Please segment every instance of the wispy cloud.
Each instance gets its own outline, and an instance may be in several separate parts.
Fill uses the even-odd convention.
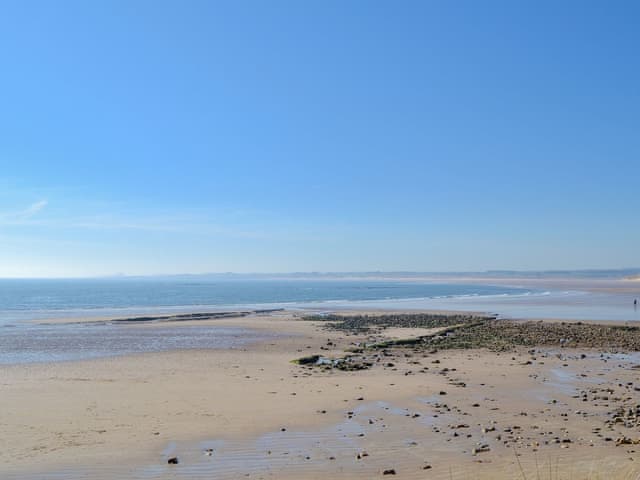
[[[27,207],[22,209],[11,211],[0,212],[0,224],[4,224],[7,225],[20,223],[30,219],[40,212],[48,205],[48,201],[43,199],[33,203]]]
[[[34,203],[27,208],[21,212],[19,212],[17,216],[20,218],[31,218],[47,206],[48,202],[47,200],[41,200]]]
[[[124,235],[135,232],[147,232],[151,234],[192,235],[202,237],[221,237],[254,240],[299,239],[310,240],[333,232],[336,236],[348,230],[351,225],[329,225],[316,222],[302,222],[276,216],[269,212],[258,210],[241,210],[206,212],[201,210],[165,211],[143,211],[132,209],[127,212],[122,212],[123,206],[116,204],[89,206],[95,213],[87,214],[87,205],[75,205],[86,211],[80,212],[67,208],[48,208],[48,200],[42,199],[23,208],[10,211],[0,211],[0,226],[5,232],[15,234],[22,228],[31,228],[46,229],[52,233],[64,231],[101,231],[120,232]],[[41,239],[47,237],[43,234],[39,234]]]
[[[59,211],[47,211],[47,215],[39,215],[50,203],[44,199],[33,203],[22,209],[0,211],[0,227],[10,228],[31,227],[61,230],[79,230],[142,231],[236,237],[243,238],[263,238],[265,234],[264,230],[250,224],[228,224],[214,221],[210,216],[185,212],[179,214],[173,213],[139,213],[119,214],[98,212],[92,215],[82,214],[69,214],[65,211],[62,216]]]

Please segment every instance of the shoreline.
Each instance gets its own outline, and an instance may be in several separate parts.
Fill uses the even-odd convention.
[[[574,325],[633,328],[640,326],[640,322],[611,320],[607,321],[555,318],[540,318],[520,319],[477,311],[390,309],[368,309],[364,310],[335,308],[332,312],[325,309],[291,310],[277,308],[239,311],[191,312],[152,316],[103,318],[65,319],[32,324],[36,327],[53,328],[51,332],[58,336],[58,342],[64,338],[68,346],[52,350],[44,349],[40,359],[35,358],[36,352],[22,358],[10,349],[4,353],[9,359],[0,359],[0,367],[24,364],[31,365],[66,362],[79,362],[104,358],[116,358],[149,353],[216,350],[232,348],[241,348],[247,344],[268,340],[273,332],[262,320],[267,318],[298,319],[310,316],[337,316],[370,315],[376,316],[393,315],[468,316],[491,318],[505,325],[521,325],[533,322],[541,322],[551,325]],[[96,347],[96,334],[104,338],[127,340],[114,350]],[[29,346],[34,348],[49,335],[49,331],[27,330],[22,334],[33,338]],[[75,326],[109,327],[109,330],[63,330],[59,332],[55,328]],[[151,332],[154,347],[143,347],[138,339],[144,338],[146,332]],[[70,348],[76,342],[86,342],[83,348],[84,354],[72,355]],[[398,334],[405,330],[405,336],[419,334],[403,327],[398,329]],[[197,331],[206,332],[206,336],[196,339]],[[181,330],[180,327],[192,327],[198,330]],[[208,330],[210,327],[221,327],[218,331]],[[215,339],[216,331],[220,334],[220,340]],[[258,332],[267,332],[263,339]],[[10,359],[12,355],[16,356],[15,360]],[[91,348],[100,348],[94,352]]]
[[[15,324],[47,325],[99,322],[140,323],[146,321],[177,320],[191,316],[194,321],[199,316],[248,315],[273,312],[328,313],[340,311],[349,312],[372,311],[387,312],[402,311],[425,312],[462,312],[484,315],[497,315],[502,318],[524,320],[533,319],[569,321],[626,322],[640,321],[640,310],[632,305],[635,298],[640,299],[640,284],[635,283],[634,288],[623,288],[624,281],[611,282],[604,287],[591,281],[580,285],[573,282],[568,285],[547,280],[541,281],[528,279],[527,285],[516,285],[498,282],[494,285],[510,288],[541,289],[546,291],[520,294],[492,295],[468,295],[436,297],[410,297],[393,299],[329,301],[208,306],[178,306],[153,309],[131,308],[131,312],[104,313],[82,311],[77,314],[54,317],[40,316],[20,321]],[[483,280],[476,281],[488,285]]]
[[[191,311],[187,310],[170,313],[166,312],[162,312],[152,315],[146,314],[127,316],[90,316],[79,318],[71,317],[51,319],[33,319],[28,322],[33,325],[69,325],[94,323],[99,324],[129,325],[158,324],[187,324],[229,318],[239,318],[258,315],[266,315],[281,312],[286,312],[286,308],[270,308],[268,309],[236,309],[238,310],[225,309],[218,311]]]

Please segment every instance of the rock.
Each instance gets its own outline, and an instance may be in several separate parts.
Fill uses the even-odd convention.
[[[383,475],[396,475],[396,473],[395,469],[388,469],[383,471]]]
[[[634,440],[630,438],[626,437],[621,437],[617,439],[616,440],[616,446],[623,445],[627,445],[640,444],[640,439]]]
[[[179,461],[178,457],[172,457],[168,459],[167,463],[172,465],[176,465],[180,462]]]
[[[474,456],[478,454],[479,453],[488,452],[491,450],[490,449],[489,445],[485,444],[484,444],[477,447],[473,448],[472,453]]]
[[[297,363],[301,365],[316,364],[321,358],[321,356],[316,354],[317,355],[312,355],[305,357],[300,358],[296,360]]]

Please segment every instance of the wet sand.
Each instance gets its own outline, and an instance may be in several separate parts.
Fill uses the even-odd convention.
[[[312,479],[337,478],[536,478],[539,471],[541,478],[636,478],[639,472],[640,432],[635,408],[640,404],[640,373],[635,355],[601,355],[599,351],[546,348],[497,353],[484,350],[442,350],[435,352],[389,351],[384,360],[365,371],[344,371],[293,364],[292,360],[314,353],[336,358],[371,335],[326,330],[323,324],[277,315],[211,320],[205,324],[277,332],[281,336],[235,349],[162,352],[86,361],[0,367],[0,477],[11,479],[60,478],[234,478]],[[402,330],[395,328],[379,335],[402,339]],[[424,334],[422,330],[407,330],[407,335]],[[177,456],[179,464],[169,465],[167,460]]]

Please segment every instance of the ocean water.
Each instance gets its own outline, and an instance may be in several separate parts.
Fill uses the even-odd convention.
[[[528,289],[483,285],[443,284],[408,282],[329,280],[253,280],[243,279],[197,280],[134,279],[12,280],[0,279],[0,325],[19,324],[28,321],[58,318],[117,317],[154,313],[217,310],[317,304],[324,302],[355,302],[406,299],[505,295],[516,295],[530,293]]]
[[[220,280],[186,279],[96,279],[92,280],[0,280],[0,365],[81,360],[139,353],[181,349],[238,348],[267,337],[265,333],[215,326],[140,325],[107,322],[77,323],[72,320],[83,318],[129,318],[141,315],[242,310],[284,307],[322,309],[338,303],[473,296],[526,294],[524,289],[476,285],[458,285],[363,281],[333,281],[224,279]],[[55,319],[71,320],[63,324],[51,322]]]
[[[265,334],[241,329],[212,326],[147,325],[114,323],[108,321],[87,324],[73,323],[74,318],[128,318],[144,315],[282,308],[322,312],[347,309],[450,310],[492,313],[502,317],[634,321],[640,321],[640,313],[634,306],[629,295],[602,294],[574,291],[546,291],[504,286],[362,280],[279,280],[225,278],[221,279],[106,279],[84,280],[0,280],[0,365],[40,362],[70,361],[148,352],[182,349],[237,348],[265,338]],[[67,324],[52,323],[56,319],[67,319]]]
[[[349,302],[344,304],[336,303],[334,308],[362,308],[404,310],[440,310],[478,312],[495,315],[501,318],[524,319],[589,320],[597,321],[640,322],[640,308],[633,303],[639,296],[628,293],[604,293],[585,291],[544,290],[516,293],[491,295],[453,296],[437,298],[411,298],[394,300]]]

